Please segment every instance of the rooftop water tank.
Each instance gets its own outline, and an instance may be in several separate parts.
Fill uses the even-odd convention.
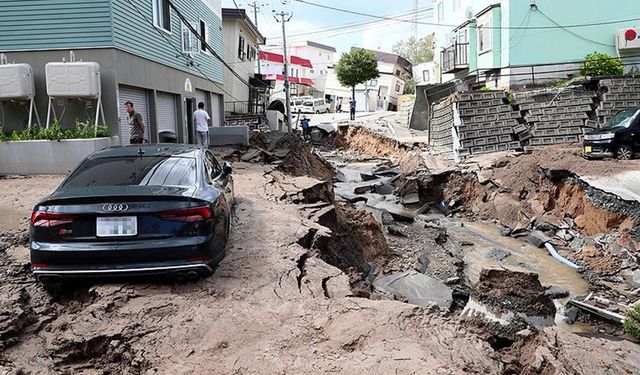
[[[62,97],[95,99],[99,97],[101,92],[100,67],[98,63],[92,62],[50,62],[45,65],[47,86],[47,93],[50,97],[54,97],[58,98]]]
[[[34,79],[32,67],[28,64],[20,63],[22,64],[0,64],[0,100],[14,99],[19,100],[29,100],[33,99],[35,91],[34,88]]]

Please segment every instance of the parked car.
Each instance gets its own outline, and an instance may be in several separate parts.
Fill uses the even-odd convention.
[[[324,99],[309,99],[304,101],[302,109],[302,113],[313,113],[317,114],[322,113],[329,113],[330,109],[329,105],[328,105]]]
[[[584,136],[583,147],[583,156],[587,158],[596,158],[613,157],[624,160],[632,159],[640,148],[640,108],[622,110],[616,113],[602,128],[588,133]]]
[[[54,192],[36,205],[31,216],[30,235],[30,252],[32,271],[43,284],[56,285],[69,278],[81,277],[156,274],[169,275],[179,281],[198,278],[212,273],[223,258],[229,233],[234,189],[231,166],[226,162],[221,166],[210,151],[187,145],[160,145],[156,144],[109,148],[90,155],[70,174]]]
[[[290,105],[292,113],[297,113],[302,110],[304,100],[299,98],[292,98],[290,102]]]

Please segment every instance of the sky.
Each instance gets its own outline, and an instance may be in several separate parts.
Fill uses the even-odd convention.
[[[344,13],[333,10],[320,8],[294,0],[288,0],[289,4],[282,4],[282,0],[265,0],[261,2],[255,1],[261,4],[268,4],[261,7],[258,16],[258,27],[263,35],[267,38],[267,45],[277,44],[282,45],[282,31],[281,24],[276,22],[272,14],[272,10],[290,12],[294,15],[286,25],[287,35],[287,44],[309,40],[335,47],[338,52],[336,59],[344,52],[348,52],[352,46],[360,47],[388,52],[392,52],[392,47],[395,42],[406,39],[412,35],[412,25],[408,22],[381,21],[376,23],[338,30],[329,31],[325,29],[372,22],[377,20],[369,17]],[[413,12],[414,0],[353,0],[349,1],[327,0],[306,0],[313,3],[375,15],[397,17],[401,14]],[[419,20],[425,22],[433,22],[432,0],[419,0]],[[254,1],[235,0],[239,8],[247,10],[247,14],[253,19],[253,9],[246,5]],[[423,36],[431,32],[426,25],[418,25],[418,37]],[[227,8],[235,8],[234,0],[222,0],[222,7]],[[411,21],[412,15],[408,14],[403,18]]]

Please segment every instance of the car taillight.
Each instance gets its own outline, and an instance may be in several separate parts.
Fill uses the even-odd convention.
[[[42,227],[50,227],[68,224],[73,222],[73,215],[67,214],[46,212],[40,211],[34,211],[31,217],[31,221],[32,225]]]
[[[165,220],[183,222],[194,222],[206,220],[212,217],[211,209],[207,206],[202,206],[204,207],[200,207],[160,212],[155,215]]]

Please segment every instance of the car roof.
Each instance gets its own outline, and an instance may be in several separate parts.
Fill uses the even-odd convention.
[[[141,145],[115,146],[103,149],[94,153],[89,157],[94,159],[99,158],[122,157],[130,156],[132,157],[139,156],[141,149],[145,157],[154,156],[168,157],[173,156],[193,158],[202,153],[202,151],[197,145],[177,144],[143,144]]]

